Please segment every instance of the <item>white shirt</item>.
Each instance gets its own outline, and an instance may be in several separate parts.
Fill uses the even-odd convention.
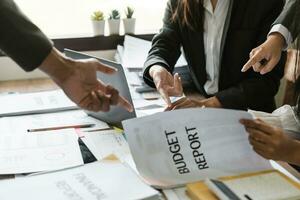
[[[273,26],[269,34],[270,35],[272,33],[280,33],[284,38],[286,43],[285,50],[292,44],[293,40],[292,35],[288,29],[283,25],[279,24],[277,24]]]
[[[218,0],[217,4],[214,11],[210,0],[203,0],[204,12],[204,33],[203,35],[204,39],[204,43],[206,62],[207,81],[204,86],[204,88],[207,94],[212,95],[218,92],[219,88],[219,81],[221,50],[221,46],[224,28],[229,8],[230,0]]]

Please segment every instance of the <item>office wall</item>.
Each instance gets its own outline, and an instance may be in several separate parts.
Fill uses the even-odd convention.
[[[36,70],[32,72],[28,73],[24,71],[13,61],[9,58],[7,57],[0,57],[0,67],[1,71],[0,76],[0,81],[15,80],[28,79],[43,78],[47,77],[44,73],[39,70]],[[108,50],[104,51],[92,51],[84,52],[95,56],[96,56],[105,58],[110,60],[114,60],[114,58],[115,50]]]

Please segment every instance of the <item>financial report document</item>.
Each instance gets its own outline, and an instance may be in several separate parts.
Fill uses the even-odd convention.
[[[0,174],[16,174],[38,172],[57,170],[78,166],[83,164],[83,160],[81,154],[78,142],[78,136],[72,128],[68,130],[63,130],[31,134],[0,134]]]
[[[172,187],[209,178],[213,178],[271,169],[270,161],[264,159],[254,152],[248,141],[248,134],[245,129],[239,122],[240,119],[252,119],[252,117],[248,112],[222,109],[207,109],[187,109],[161,113],[145,117],[135,119],[127,120],[123,122],[124,131],[134,160],[138,171],[145,180],[152,185],[159,187]]]
[[[89,200],[98,200],[145,199],[158,200],[159,193],[139,179],[137,175],[130,169],[119,162],[96,162],[68,170],[64,170],[53,173],[51,173],[13,180],[0,181],[0,188],[3,188],[0,194],[0,199],[5,199],[15,200],[22,199],[39,200]]]

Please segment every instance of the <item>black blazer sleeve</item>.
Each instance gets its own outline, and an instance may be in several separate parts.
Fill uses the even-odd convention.
[[[175,65],[181,53],[180,49],[181,43],[181,38],[179,33],[180,31],[178,26],[179,26],[177,22],[172,20],[172,15],[174,11],[176,5],[173,5],[173,1],[168,1],[167,7],[165,13],[163,21],[163,27],[160,32],[160,33],[155,36],[152,41],[152,47],[149,52],[147,59],[144,65],[144,80],[150,87],[155,87],[152,79],[149,74],[149,70],[151,66],[158,64],[166,68],[170,72],[172,73]]]
[[[6,53],[10,57],[26,71],[31,71],[38,67],[49,54],[52,48],[52,42],[41,32],[37,26],[36,26],[23,14],[12,0],[0,0],[0,24],[1,28],[0,33],[0,49]]]
[[[273,71],[270,72],[265,75],[260,75],[260,73],[255,73],[252,69],[243,74],[244,78],[241,82],[232,87],[221,91],[216,94],[216,96],[220,101],[224,108],[238,109],[247,110],[248,108],[258,110],[270,112],[274,110],[275,106],[275,102],[270,102],[270,99],[274,99],[274,97],[277,93],[280,85],[280,81],[283,76],[286,59],[286,54],[284,51],[281,59]],[[270,5],[269,12],[265,14],[265,17],[263,21],[261,21],[262,26],[257,30],[259,34],[257,38],[255,46],[258,46],[264,42],[267,36],[271,26],[274,20],[279,14],[283,6],[283,2],[277,1],[277,3]]]
[[[273,25],[280,24],[284,25],[291,33],[294,40],[300,33],[300,23],[299,25],[300,17],[300,0],[287,0],[286,4],[282,12]]]

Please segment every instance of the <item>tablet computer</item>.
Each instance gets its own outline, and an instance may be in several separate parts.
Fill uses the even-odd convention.
[[[68,49],[64,49],[64,52],[66,56],[71,58],[74,59],[85,59],[94,58],[98,60],[104,64],[115,68],[119,71],[111,75],[106,74],[99,72],[97,72],[97,78],[102,81],[106,84],[110,84],[111,85],[119,91],[119,94],[126,98],[129,102],[133,105],[132,99],[130,93],[129,88],[125,74],[122,65],[111,61],[93,56]],[[121,121],[132,118],[136,117],[136,115],[135,111],[131,112],[129,112],[122,107],[118,106],[111,106],[110,111],[108,112],[94,112],[86,111],[89,115],[107,123],[114,125],[120,124]]]

